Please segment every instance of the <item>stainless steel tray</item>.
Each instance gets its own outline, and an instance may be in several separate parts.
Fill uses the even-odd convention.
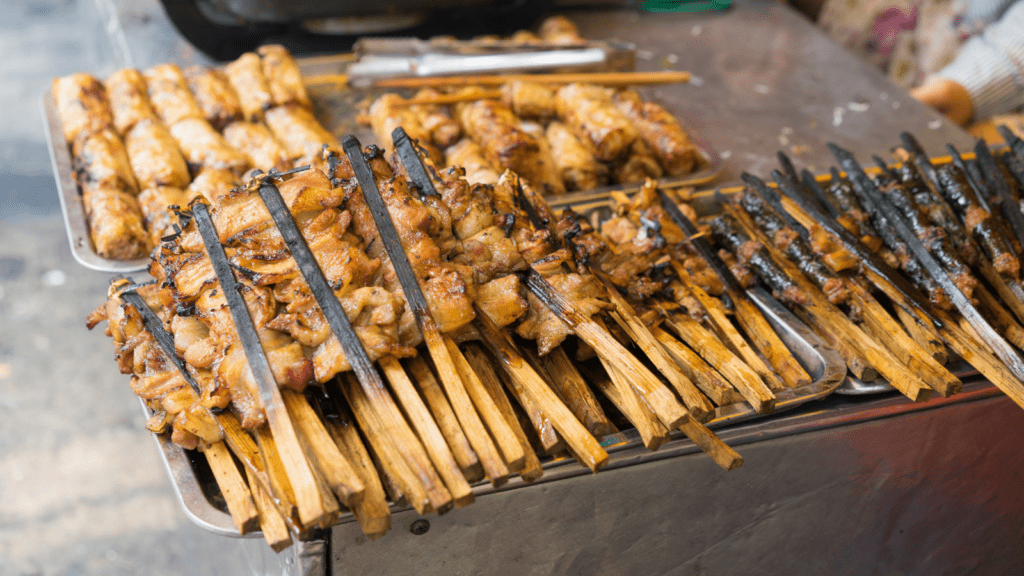
[[[839,354],[828,348],[807,326],[763,289],[755,288],[748,293],[814,381],[809,386],[777,392],[776,414],[793,409],[808,402],[826,397],[845,380],[846,366]],[[156,441],[178,497],[189,518],[199,526],[216,534],[239,537],[209,472],[196,453],[187,451],[170,442],[168,438],[157,436]],[[644,446],[636,430],[632,429],[604,437],[602,442],[611,457],[604,473],[610,473],[614,469],[644,462],[651,458],[636,459],[636,451]],[[772,418],[759,415],[745,401],[718,408],[707,427],[718,428],[755,419]],[[542,464],[546,473],[532,485],[588,474],[589,470],[570,458],[549,459]],[[665,458],[685,455],[700,450],[684,435],[675,431],[672,440],[650,455],[655,458]],[[488,482],[481,482],[473,486],[473,493],[479,497],[496,491]],[[516,477],[499,490],[508,490],[529,486]],[[356,521],[350,513],[345,513],[337,523],[342,524]],[[392,511],[398,512],[409,508],[392,505]],[[245,537],[259,537],[258,532]]]

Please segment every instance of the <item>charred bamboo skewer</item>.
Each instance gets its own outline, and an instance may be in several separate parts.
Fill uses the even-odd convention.
[[[923,349],[927,350],[932,358],[941,365],[945,365],[948,359],[947,350],[937,329],[929,321],[929,326],[925,326],[918,318],[900,306],[895,306],[896,313],[907,332]]]
[[[305,526],[318,525],[325,513],[316,484],[298,441],[296,433],[285,408],[276,382],[259,340],[245,303],[236,287],[237,283],[205,204],[200,202],[193,205],[193,213],[228,305],[248,362],[259,388],[268,424],[274,433],[283,463],[294,488],[300,523]]]
[[[363,156],[359,141],[352,135],[344,139],[342,146],[352,166],[366,202],[370,209],[387,252],[393,264],[408,303],[414,314],[441,382],[463,429],[478,456],[485,471],[492,482],[503,483],[507,480],[509,470],[489,436],[476,410],[431,314],[427,303],[378,188],[372,172]]]
[[[915,256],[949,295],[955,306],[997,356],[1019,380],[1024,380],[1024,362],[1017,354],[988,323],[932,257],[923,247],[906,224],[898,218],[894,218],[893,223],[900,235],[912,250]],[[866,193],[875,196],[881,206],[890,208],[886,199],[878,197],[877,191],[850,154],[831,144],[830,149],[847,171],[854,174],[854,184],[862,187]]]
[[[369,540],[380,538],[390,529],[391,524],[390,511],[382,482],[354,424],[353,417],[348,412],[342,413],[322,391],[321,401],[316,404],[325,426],[333,441],[349,460],[365,487],[364,497],[352,510],[364,533]]]
[[[254,503],[258,513],[261,531],[267,544],[276,552],[281,552],[293,543],[287,525],[276,507],[274,502],[260,482],[256,480],[251,470],[246,468],[245,473],[254,498]]]
[[[493,361],[488,356],[479,343],[471,342],[466,344],[465,355],[466,359],[505,418],[509,423],[521,446],[525,456],[523,466],[519,473],[521,479],[525,482],[530,483],[543,476],[543,469],[538,458],[529,441],[507,396],[503,391],[500,379],[493,367]]]
[[[691,238],[690,243],[707,263],[713,268],[725,286],[727,294],[733,302],[737,318],[749,337],[789,387],[800,387],[810,383],[810,378],[779,338],[752,301],[748,297],[733,273],[721,262],[705,238],[699,238],[697,229],[667,195],[659,191],[662,206],[677,225]],[[747,360],[750,356],[760,364],[760,359],[746,346],[741,347],[737,346],[742,339],[725,319],[720,318],[716,321],[722,331],[729,330],[728,337]],[[676,261],[672,263],[681,279],[685,277],[683,268]],[[706,293],[691,290],[699,300]],[[707,310],[709,303],[701,302]]]
[[[508,339],[494,324],[487,315],[482,313],[477,315],[476,323],[486,344],[510,378],[523,388],[525,392],[541,411],[549,416],[552,425],[566,443],[576,457],[594,473],[608,463],[608,455],[593,436],[584,427],[544,381],[529,365]]]
[[[525,453],[509,422],[499,410],[495,402],[489,395],[479,377],[472,369],[462,352],[454,341],[449,338],[445,338],[445,343],[455,363],[456,368],[488,429],[511,473],[519,472],[523,467],[525,459]]]
[[[451,504],[451,496],[441,483],[419,441],[409,428],[385,388],[379,374],[375,371],[367,354],[339,302],[330,287],[312,252],[299,231],[277,188],[271,183],[264,180],[259,183],[259,193],[279,230],[311,292],[314,296],[366,394],[384,412],[374,412],[384,419],[383,425],[402,448],[410,468],[427,483],[426,487],[431,506],[438,511],[445,511]]]
[[[536,359],[549,375],[552,384],[570,409],[591,433],[599,439],[616,431],[591,391],[574,363],[560,345],[545,356]],[[527,348],[523,350],[529,359],[533,359],[535,352]]]
[[[260,452],[259,448],[253,439],[241,426],[238,420],[233,414],[223,412],[217,415],[217,419],[225,435],[225,442],[234,454],[243,465],[252,486],[252,480],[258,482],[262,492],[270,499],[282,520],[288,524],[290,528],[297,532],[298,528],[292,520],[296,509],[295,503],[288,494],[274,492],[274,488]],[[258,497],[254,490],[254,498]]]
[[[986,288],[982,287],[975,292],[979,303],[979,310],[983,310],[989,313],[992,324],[1007,340],[1019,349],[1024,350],[1024,330],[1008,312],[1003,307],[1002,303],[995,298]]]
[[[461,471],[441,433],[405,371],[397,360],[391,357],[379,359],[378,363],[410,422],[420,438],[431,460],[452,496],[455,506],[460,508],[471,504],[474,500],[471,488]]]
[[[1024,214],[1020,210],[1011,193],[1010,189],[996,160],[984,140],[979,140],[975,147],[975,156],[980,166],[987,186],[999,201],[1002,214],[1013,232],[1016,239],[1020,246],[1024,248]]]
[[[203,452],[209,464],[226,503],[229,513],[240,535],[244,535],[259,529],[259,516],[249,488],[237,467],[228,449],[222,441],[207,446]]]
[[[349,461],[339,450],[328,434],[321,420],[303,395],[290,389],[282,390],[282,396],[291,417],[296,426],[300,441],[306,447],[310,461],[321,474],[339,500],[348,508],[353,508],[360,502],[365,488]]]
[[[652,332],[684,371],[690,370],[688,375],[701,390],[718,406],[723,406],[739,402],[743,400],[735,388],[730,384],[719,374],[702,358],[695,352],[661,328],[657,327]]]
[[[465,434],[459,424],[458,419],[426,361],[418,356],[408,360],[407,367],[429,408],[447,443],[467,480],[472,483],[484,478],[483,469]]]
[[[896,388],[913,401],[920,402],[927,401],[933,390],[916,375],[907,373],[906,369],[892,353],[866,334],[828,300],[824,293],[782,256],[774,246],[764,245],[773,259],[800,288],[807,299],[796,309],[799,314],[813,318],[812,322],[823,328],[823,332],[833,334],[834,339],[841,341],[851,348],[862,353],[866,361]],[[733,209],[732,213],[740,224],[751,234],[756,236],[759,232],[744,212]]]

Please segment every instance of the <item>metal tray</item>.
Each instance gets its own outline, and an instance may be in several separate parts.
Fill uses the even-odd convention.
[[[808,402],[829,396],[846,378],[846,366],[839,354],[828,348],[807,326],[762,288],[749,290],[749,295],[813,379],[809,386],[777,392],[776,414],[793,409]],[[178,497],[189,518],[198,526],[219,535],[239,537],[209,470],[196,452],[184,450],[165,437],[156,436],[156,441]],[[486,480],[473,486],[473,493],[479,497],[498,490],[504,491],[589,474],[589,470],[570,458],[547,459],[542,465],[546,473],[533,484],[525,484],[517,476],[500,489],[494,489]],[[645,462],[650,458],[637,458],[636,453],[644,444],[634,428],[605,437],[602,442],[611,457],[604,473],[613,469]],[[773,417],[758,415],[745,401],[717,409],[712,420],[706,424],[710,428],[717,428],[751,420]],[[686,455],[700,450],[684,435],[675,431],[671,440],[651,455],[657,459]],[[339,525],[356,521],[350,512],[339,518]],[[409,508],[392,505],[393,513]],[[245,537],[260,537],[259,532]],[[143,402],[143,412],[148,412]]]

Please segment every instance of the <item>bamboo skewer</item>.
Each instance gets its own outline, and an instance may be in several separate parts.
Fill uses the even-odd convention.
[[[459,347],[451,338],[445,338],[445,343],[454,362],[457,370],[474,404],[485,423],[511,474],[522,470],[525,458],[525,454],[516,435],[512,430],[511,425],[500,411],[486,390],[478,375],[473,371]]]
[[[983,276],[995,289],[1005,305],[1010,308],[1017,320],[1024,322],[1024,288],[1018,280],[1009,281],[997,272],[991,262],[986,256],[979,257],[980,263],[979,268]]]
[[[478,343],[472,342],[466,344],[465,355],[467,361],[480,380],[486,390],[512,429],[524,452],[524,463],[522,468],[519,472],[520,478],[527,483],[535,481],[543,475],[543,469],[535,452],[532,448],[529,440],[521,425],[513,407],[507,396],[503,391],[499,376],[493,369],[493,361]]]
[[[263,425],[256,430],[254,435],[256,439],[259,454],[262,459],[263,466],[270,481],[272,493],[285,501],[295,503],[295,495],[288,477],[278,453],[272,433],[267,425]],[[317,500],[322,510],[322,503],[320,499],[319,490],[313,482]],[[300,527],[311,526],[319,523],[319,517],[315,524],[304,524],[299,520]],[[297,504],[295,509],[289,513],[293,516],[298,516]]]
[[[582,367],[591,382],[609,399],[636,429],[646,447],[653,451],[658,449],[670,439],[669,431],[657,418],[646,405],[642,403],[622,376],[620,372],[616,371],[613,365],[600,361],[604,368],[604,375],[586,366]]]
[[[296,515],[296,506],[290,495],[282,493],[275,493],[269,474],[264,464],[263,458],[255,441],[241,426],[235,415],[226,412],[222,412],[216,416],[225,434],[225,442],[235,456],[242,464],[248,475],[258,482],[266,494],[272,501],[280,516],[292,526],[291,518]]]
[[[853,302],[861,309],[864,323],[868,330],[894,354],[913,373],[919,375],[924,382],[943,396],[947,397],[960,391],[962,383],[958,378],[933,359],[930,354],[916,343],[874,298],[859,286],[851,284]]]
[[[530,361],[539,364],[549,376],[549,381],[572,412],[597,439],[617,431],[607,417],[574,363],[562,347],[558,346],[543,357],[539,357],[533,349],[525,348],[524,353]]]
[[[748,298],[740,297],[730,294],[735,310],[735,316],[738,321],[752,343],[765,357],[771,366],[787,386],[791,388],[798,388],[810,385],[812,381],[810,376],[799,363],[755,305]]]
[[[462,474],[459,466],[450,451],[445,440],[418,393],[399,362],[390,356],[379,359],[378,363],[403,409],[410,423],[417,433],[435,468],[450,492],[456,507],[463,507],[472,503],[474,499],[469,483]]]
[[[701,390],[714,402],[720,407],[744,400],[735,388],[730,384],[719,374],[699,355],[662,328],[658,327],[652,332],[677,363],[685,371],[689,371],[688,375]]]
[[[240,535],[244,535],[259,529],[259,516],[252,495],[246,482],[239,471],[228,449],[223,442],[217,442],[207,446],[203,451],[205,457],[209,464],[226,503],[230,515]]]
[[[258,513],[261,532],[268,545],[276,552],[280,552],[293,544],[287,525],[277,509],[273,500],[248,468],[246,468],[245,473],[254,498],[254,504]]]
[[[689,416],[687,411],[661,381],[621,345],[607,330],[592,319],[584,317],[575,310],[574,306],[558,293],[539,273],[532,269],[526,273],[526,286],[564,322],[568,324],[580,338],[594,349],[600,357],[613,363],[628,377],[631,386],[636,392],[651,408],[666,427],[673,429]]]
[[[273,432],[275,443],[280,451],[281,461],[293,488],[300,523],[305,526],[317,525],[322,519],[325,513],[318,490],[292,424],[284,407],[277,384],[242,296],[236,288],[237,283],[206,206],[200,202],[193,205],[193,214],[220,285],[227,301],[239,339],[242,344],[248,364],[258,385],[269,429]]]
[[[434,510],[440,513],[446,512],[453,504],[452,497],[435,471],[418,440],[402,419],[397,407],[393,405],[396,413],[386,416],[377,412],[365,391],[351,373],[344,373],[340,381],[340,388],[361,428],[365,433],[386,472],[396,483],[411,506],[421,514]]]
[[[331,410],[330,415],[321,412],[326,429],[339,449],[347,458],[365,486],[364,497],[352,510],[364,533],[370,541],[381,537],[390,529],[391,523],[390,513],[383,483],[352,421],[352,416]]]
[[[459,424],[458,419],[426,361],[418,356],[409,360],[406,365],[414,381],[431,411],[433,417],[467,480],[472,483],[484,478],[483,469],[465,434]]]
[[[926,326],[916,317],[901,306],[895,306],[897,316],[908,333],[923,349],[927,350],[931,357],[941,365],[945,365],[948,358],[946,347],[943,343],[941,335],[931,322]]]
[[[597,440],[589,433],[538,374],[533,370],[510,342],[484,313],[478,313],[476,323],[486,343],[512,381],[522,387],[525,393],[537,406],[541,411],[549,416],[552,425],[573,452],[592,472],[596,472],[608,462],[608,456]]]
[[[622,87],[636,85],[674,84],[688,82],[691,76],[689,72],[662,71],[660,72],[596,72],[533,74],[481,75],[393,78],[375,80],[373,86],[380,88],[409,88],[482,85],[493,86],[519,81],[547,84],[589,83],[612,87]],[[326,75],[319,77],[334,82],[343,81],[339,76]]]
[[[298,430],[300,441],[307,449],[312,464],[321,474],[339,500],[347,507],[353,508],[361,501],[365,487],[349,461],[340,451],[328,433],[319,417],[302,394],[290,389],[283,389],[282,396],[290,415]]]
[[[979,301],[979,309],[987,311],[994,327],[1011,343],[1019,349],[1024,350],[1024,329],[1016,321],[1003,307],[985,286],[978,286],[975,290],[975,295]]]
[[[381,196],[372,172],[363,156],[359,140],[349,135],[343,142],[343,148],[349,159],[366,202],[371,212],[381,239],[390,258],[409,305],[415,317],[440,381],[463,428],[487,475],[496,485],[505,481],[509,473],[508,468],[494,445],[473,405],[469,395],[433,318],[416,276],[413,271],[387,207]]]

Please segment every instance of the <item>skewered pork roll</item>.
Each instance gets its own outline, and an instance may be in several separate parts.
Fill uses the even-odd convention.
[[[285,149],[265,125],[242,121],[230,123],[223,131],[224,138],[230,145],[247,155],[252,166],[266,172],[275,169],[282,171],[290,168],[289,156]]]
[[[613,161],[627,154],[631,145],[640,136],[634,124],[616,107],[610,89],[588,84],[573,83],[563,87],[556,92],[556,105],[559,118],[576,131],[581,140],[591,148],[596,158],[602,161]]]
[[[150,247],[148,237],[143,224],[143,216],[136,198],[132,194],[109,185],[105,184],[83,191],[83,205],[89,227],[91,240],[97,254],[104,258],[118,260],[130,260],[143,257],[148,253]]]
[[[620,111],[634,123],[644,141],[652,148],[665,172],[670,176],[680,176],[692,172],[698,159],[697,150],[672,114],[656,103],[642,101],[639,95],[630,89],[616,94],[614,100]]]
[[[140,72],[136,69],[126,68],[118,71],[108,77],[104,84],[109,98],[113,119],[114,126],[119,133],[124,135],[138,123],[144,120],[156,120],[157,116],[149,100],[148,91],[145,80]]]
[[[84,192],[97,188],[105,187],[117,189],[134,194],[138,193],[139,188],[123,143],[114,130],[109,128],[92,134],[82,134],[73,144],[73,164],[77,179]]]
[[[173,64],[162,64],[150,68],[144,71],[143,75],[146,81],[149,97],[153,107],[165,125],[172,126],[184,119],[205,119],[205,114],[189,91],[188,84],[180,68]]]
[[[555,121],[548,124],[545,134],[553,158],[561,179],[569,191],[593,189],[605,185],[608,179],[608,172],[606,167],[597,161],[587,148],[582,144],[573,131],[560,122]]]
[[[263,71],[263,66],[260,58],[256,53],[246,52],[223,68],[240,101],[245,119],[254,122],[262,120],[265,111],[273,106],[273,98],[268,81]]]
[[[191,180],[187,164],[178,146],[177,142],[166,127],[156,119],[142,119],[127,133],[125,142],[132,169],[142,188],[161,186],[185,188]]]
[[[502,100],[508,106],[521,118],[536,120],[547,120],[556,116],[555,91],[550,87],[532,82],[516,81],[503,85],[502,90]]]
[[[322,126],[308,110],[297,106],[278,106],[266,112],[266,122],[273,134],[284,147],[289,157],[294,160],[302,159],[300,164],[310,160],[318,159],[324,144],[334,149],[341,149],[335,137]]]
[[[446,106],[423,104],[409,106],[411,110],[416,114],[420,123],[429,134],[432,143],[442,150],[455,144],[461,136],[461,126],[452,116]],[[428,88],[418,91],[415,97],[420,98],[436,97],[441,95],[433,89]]]
[[[155,246],[159,245],[162,238],[171,235],[174,231],[172,226],[176,223],[177,218],[171,208],[173,205],[184,209],[187,205],[187,197],[184,191],[178,188],[158,186],[145,189],[138,195],[138,202],[145,220],[146,228],[149,233],[150,242]]]
[[[287,49],[280,45],[266,45],[258,48],[257,52],[261,58],[262,70],[267,82],[274,106],[295,104],[309,109],[313,108],[300,72],[296,62]]]
[[[442,159],[440,152],[432,143],[431,133],[426,129],[420,121],[419,115],[407,105],[402,97],[396,94],[384,94],[375,100],[371,105],[369,111],[371,126],[378,141],[384,143],[384,147],[389,158],[393,151],[392,131],[401,126],[410,138],[417,141],[418,145],[424,148],[433,162],[440,163]]]
[[[230,170],[241,176],[249,167],[249,161],[248,157],[231,146],[227,142],[204,118],[188,118],[171,126],[170,131],[182,150],[192,172],[197,172],[202,168],[213,168]]]
[[[113,121],[106,89],[95,77],[83,72],[53,79],[52,90],[66,141],[73,142],[80,134],[98,132],[113,125]]]
[[[450,166],[458,166],[465,169],[465,179],[469,182],[475,184],[496,184],[500,176],[497,170],[485,157],[482,148],[470,138],[464,138],[446,150],[445,165]]]
[[[631,146],[626,156],[612,163],[611,172],[613,181],[618,183],[641,182],[648,178],[657,179],[664,174],[654,153],[644,140],[638,138]]]
[[[242,110],[238,95],[232,87],[226,75],[219,70],[198,66],[194,66],[185,71],[188,85],[197,103],[202,110],[207,120],[218,130],[222,130],[230,123],[242,118]]]

